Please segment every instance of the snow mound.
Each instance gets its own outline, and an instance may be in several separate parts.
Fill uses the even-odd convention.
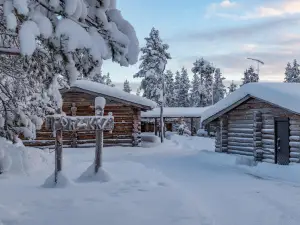
[[[42,186],[44,188],[64,188],[70,185],[71,183],[69,179],[61,172],[59,172],[58,175],[57,179],[57,183],[55,183],[55,173],[52,174],[47,178]]]
[[[203,137],[207,137],[208,136],[208,132],[203,129],[199,129],[197,132],[197,136]]]
[[[94,169],[95,169],[95,165],[93,164],[89,167],[88,167],[86,171],[82,173],[78,179],[76,180],[79,182],[100,182],[102,183],[110,181],[110,177],[108,173],[101,168],[99,170],[97,174],[95,174]]]
[[[252,167],[253,166],[257,166],[257,162],[254,159],[254,157],[244,156],[237,156],[236,159],[236,165],[244,165]]]
[[[23,145],[21,141],[15,144],[3,138],[0,138],[0,169],[3,173],[24,175],[29,174],[50,168],[53,163],[53,160],[50,154],[43,150],[35,148],[30,148]]]
[[[142,134],[141,137],[142,143],[142,147],[146,148],[150,147],[154,147],[160,144],[160,139],[159,137],[152,134]]]

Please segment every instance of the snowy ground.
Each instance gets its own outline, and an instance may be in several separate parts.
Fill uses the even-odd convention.
[[[236,164],[236,157],[212,152],[214,140],[208,138],[172,136],[172,140],[153,148],[106,148],[104,155],[104,168],[111,175],[111,180],[106,183],[79,183],[75,180],[91,165],[94,154],[93,149],[65,149],[64,173],[72,182],[67,188],[50,189],[41,187],[47,177],[53,172],[49,169],[45,169],[39,172],[34,171],[28,176],[8,175],[0,176],[0,225],[64,225],[68,224],[77,225],[87,224],[132,225],[239,225],[295,225],[300,223],[300,185],[299,166],[281,167],[269,164],[260,164],[255,167],[250,167]]]

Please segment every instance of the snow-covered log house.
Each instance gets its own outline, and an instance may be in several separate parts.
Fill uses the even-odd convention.
[[[106,115],[110,112],[113,114],[115,122],[113,132],[104,132],[104,146],[139,146],[141,141],[140,137],[141,129],[141,112],[153,109],[157,105],[153,101],[131,94],[125,92],[117,88],[94,82],[85,80],[78,80],[69,89],[61,89],[63,104],[62,111],[68,116],[95,116],[95,110],[94,106],[96,97],[100,96],[106,98],[106,104],[104,110],[104,115]],[[63,133],[64,147],[89,147],[95,145],[95,131],[82,131],[72,132],[68,131]],[[34,140],[24,140],[24,144],[28,146],[42,147],[54,147],[55,141],[51,131],[46,129],[44,124],[43,128],[37,132],[37,138]]]
[[[202,115],[202,125],[213,125],[217,128],[216,133],[215,151],[220,152],[250,156],[254,157],[256,161],[261,161],[286,165],[290,163],[300,163],[300,84],[294,83],[251,83],[243,86],[207,110]]]
[[[193,135],[196,134],[197,130],[200,128],[200,124],[201,116],[204,111],[210,107],[163,107],[163,114],[165,126],[165,131],[175,131],[180,124],[181,120],[184,120]],[[142,112],[141,116],[142,118],[142,132],[155,132],[156,135],[159,131],[160,113],[160,108],[156,108],[146,112]]]

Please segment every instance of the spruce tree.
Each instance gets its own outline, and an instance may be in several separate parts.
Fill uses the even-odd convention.
[[[215,69],[210,63],[205,66],[204,75],[204,91],[203,89],[204,97],[204,106],[212,105],[213,103],[213,98],[212,100],[213,94],[213,76]]]
[[[194,73],[193,79],[191,83],[192,89],[191,87],[190,103],[191,107],[200,107],[200,101],[201,103],[200,96],[200,87],[201,85],[199,75],[196,73]]]
[[[293,75],[294,75],[293,72],[292,67],[290,63],[289,61],[285,69],[285,75],[284,82],[285,82],[289,83],[294,82],[295,78]]]
[[[174,86],[174,107],[180,107],[179,100],[179,93],[181,86],[181,75],[179,71],[176,71]]]
[[[113,87],[115,86],[112,82],[111,78],[110,77],[110,73],[107,73],[104,77],[104,81],[106,85]]]
[[[292,78],[292,82],[300,82],[300,74],[299,65],[296,59],[294,59],[293,63],[292,72],[293,76]]]
[[[165,106],[169,107],[173,107],[175,103],[175,98],[174,93],[175,93],[174,89],[175,89],[174,79],[172,71],[168,70],[167,69],[165,76]]]
[[[237,86],[233,81],[233,79],[229,87],[228,88],[228,94],[230,94],[237,90]]]
[[[189,95],[190,83],[188,75],[187,70],[183,67],[181,71],[180,81],[180,85],[178,93],[178,102],[180,107],[189,107]]]
[[[222,75],[222,74],[219,68],[217,68],[214,75],[213,93],[213,101],[214,105],[216,103],[225,97],[226,91],[225,85],[223,84],[223,80],[225,79]]]
[[[148,37],[145,38],[146,42],[146,46],[141,49],[142,54],[140,58],[141,63],[139,67],[140,70],[133,76],[136,78],[143,78],[141,83],[141,87],[143,90],[143,96],[156,102],[161,103],[162,96],[161,95],[163,86],[162,84],[163,80],[163,76],[168,60],[172,58],[168,52],[169,46],[166,44],[164,44],[159,35],[159,31],[154,28],[153,27]]]
[[[126,79],[123,85],[123,91],[128,92],[126,93],[130,93],[132,90],[130,86],[129,81]]]
[[[260,81],[259,80],[259,77],[257,73],[255,71],[253,67],[254,66],[250,66],[244,73],[244,77],[242,79],[242,85],[249,83],[256,82]]]

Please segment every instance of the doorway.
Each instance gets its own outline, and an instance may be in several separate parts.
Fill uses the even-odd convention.
[[[275,163],[282,165],[288,165],[289,163],[290,148],[289,145],[289,119],[287,118],[275,118]]]

